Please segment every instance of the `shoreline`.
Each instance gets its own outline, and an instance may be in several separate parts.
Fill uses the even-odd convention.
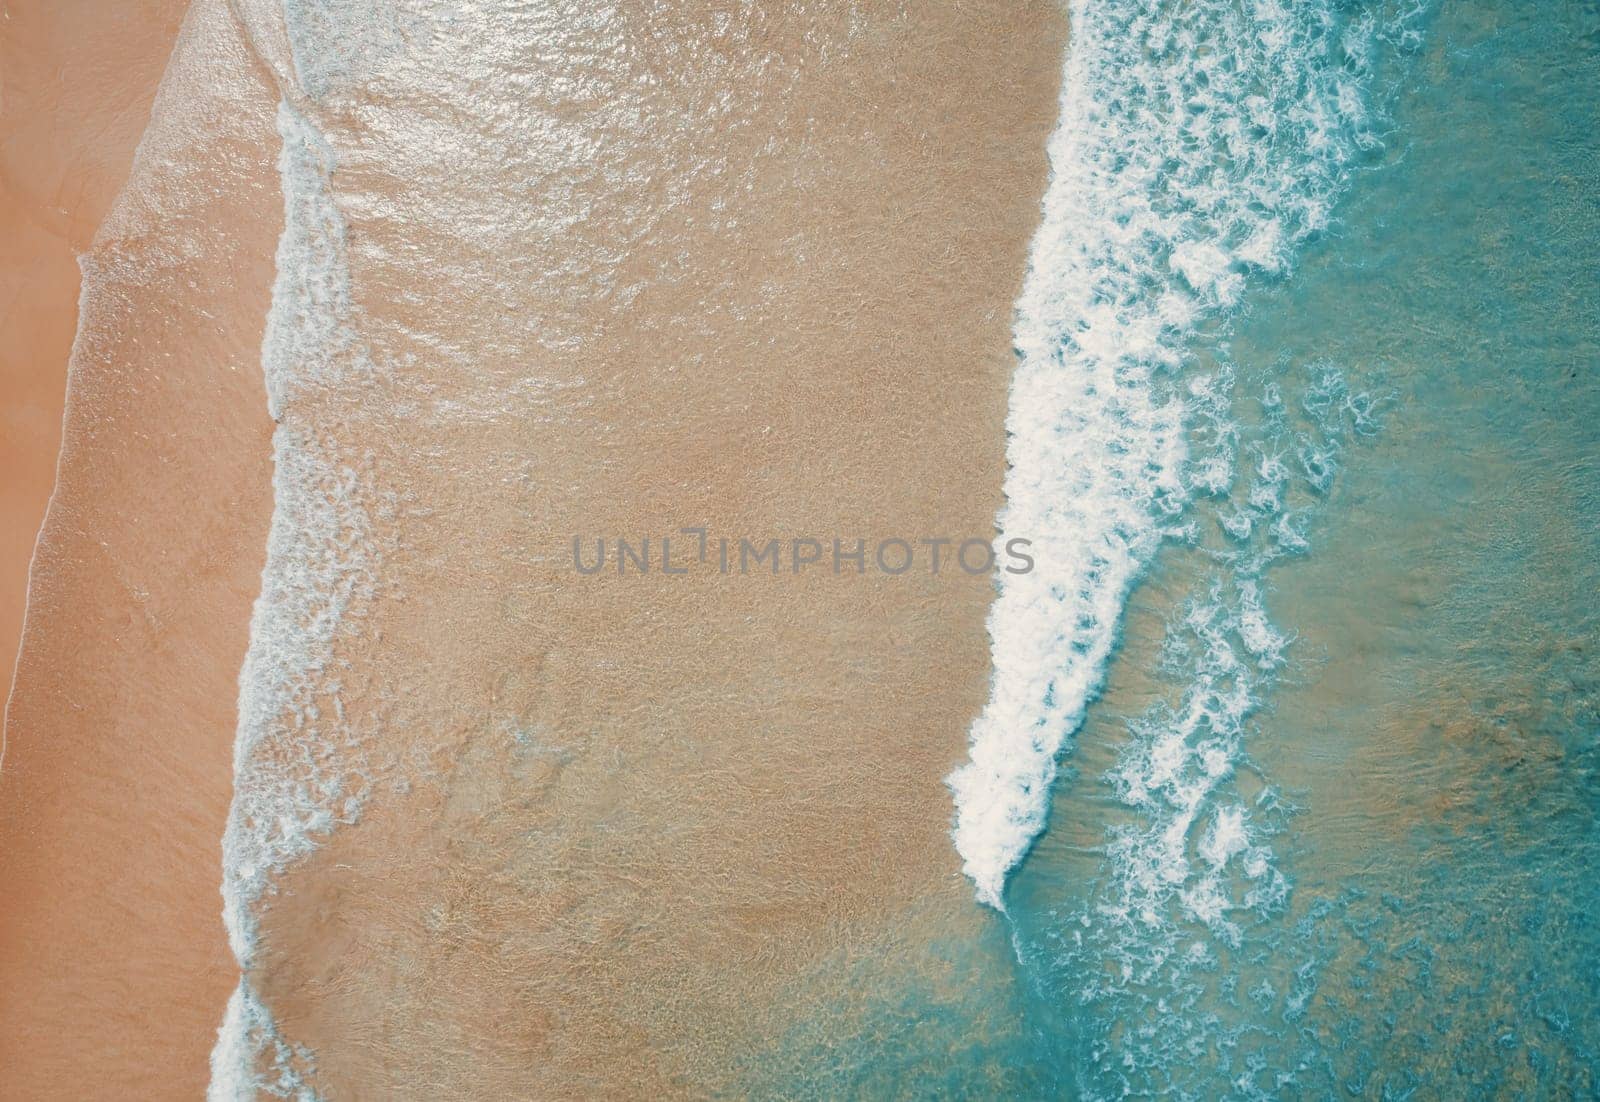
[[[42,531],[0,782],[0,872],[25,901],[0,915],[0,970],[8,979],[0,1055],[21,1090],[81,1080],[89,1096],[198,1091],[235,975],[215,896],[224,808],[242,806],[228,765],[237,752],[247,795],[294,743],[266,703],[237,720],[251,678],[274,664],[244,624],[280,606],[267,539],[272,487],[306,477],[284,533],[294,554],[357,525],[373,587],[314,664],[346,680],[311,703],[343,724],[314,745],[354,801],[247,906],[234,930],[248,985],[287,1042],[315,1053],[321,1087],[401,1090],[432,1051],[467,1094],[526,1089],[530,1073],[553,1091],[653,1083],[669,1094],[738,1080],[758,1042],[794,1022],[783,992],[806,988],[813,1007],[838,999],[855,946],[881,944],[903,968],[923,968],[893,930],[915,900],[924,931],[982,926],[950,844],[947,775],[987,692],[989,586],[969,576],[741,577],[737,588],[651,575],[637,590],[552,574],[527,529],[627,531],[687,520],[728,531],[988,531],[999,507],[1013,307],[1044,186],[1045,138],[1056,119],[1065,13],[985,4],[854,23],[840,10],[807,27],[764,15],[742,40],[696,8],[647,31],[716,43],[730,66],[675,73],[652,104],[691,119],[727,85],[760,89],[749,104],[721,103],[722,129],[638,130],[614,147],[638,172],[588,181],[618,212],[586,225],[561,221],[562,192],[547,196],[558,231],[498,209],[527,244],[483,254],[435,214],[459,188],[484,205],[518,194],[534,164],[493,164],[505,136],[488,134],[482,178],[458,178],[456,159],[384,144],[382,110],[426,118],[431,101],[386,103],[307,61],[323,92],[296,106],[338,167],[292,194],[341,221],[354,345],[326,379],[302,375],[332,330],[270,331],[267,302],[281,248],[283,120],[258,43],[285,44],[281,26],[237,27],[222,0],[191,8],[128,183],[87,258],[58,489]],[[478,317],[457,309],[494,268],[504,264],[510,307]],[[77,1040],[94,1028],[117,1035],[86,1063]],[[679,197],[663,208],[651,178],[682,180]],[[777,59],[787,84],[739,77]],[[341,498],[328,529],[314,528],[328,495]],[[283,421],[273,473],[270,408]]]
[[[76,332],[81,286],[77,257],[87,249],[123,184],[187,0],[152,0],[114,17],[98,36],[74,33],[88,20],[107,23],[106,14],[81,1],[9,11],[0,45],[0,232],[15,249],[0,279],[0,395],[0,467],[8,471],[0,495],[0,647],[5,699],[9,700],[25,617],[27,582],[35,546],[56,479],[65,402],[67,369]],[[108,81],[115,84],[117,103],[104,95]]]
[[[280,278],[268,372],[280,417],[276,547],[252,645],[231,846],[236,945],[279,1042],[314,1056],[317,1089],[482,1096],[730,1089],[751,1049],[794,1024],[781,992],[885,933],[918,900],[961,927],[980,922],[950,842],[949,773],[987,693],[990,587],[964,578],[804,575],[578,577],[540,555],[578,531],[987,532],[998,513],[1012,353],[1010,321],[1045,186],[1045,138],[1057,121],[1065,13],[979,5],[874,20],[836,10],[730,26],[693,7],[646,26],[621,12],[575,32],[568,84],[472,49],[489,27],[407,27],[426,58],[381,35],[360,58],[315,52],[329,28],[256,29],[257,41],[294,40],[301,73],[314,77],[281,119],[291,217]],[[495,32],[539,41],[541,14],[526,12]],[[322,550],[333,532],[356,533],[353,557],[328,558]],[[813,983],[816,1006],[838,998],[845,975]],[[664,45],[649,56],[614,49],[649,34]],[[581,99],[613,86],[640,100]],[[314,639],[267,626],[317,624]],[[451,126],[414,134],[415,120],[438,118]],[[578,118],[553,135],[540,119]],[[474,209],[469,225],[439,214]]]
[[[59,476],[33,561],[28,611],[7,718],[7,756],[0,777],[0,875],[13,897],[0,914],[0,1055],[9,1088],[29,1097],[50,1097],[64,1088],[83,1098],[165,1097],[204,1090],[207,1055],[231,980],[218,914],[219,837],[228,795],[237,668],[259,575],[268,479],[258,351],[277,212],[262,196],[276,181],[252,96],[264,97],[250,54],[229,35],[225,4],[194,4],[176,41],[128,177],[82,260],[85,290],[69,370]]]

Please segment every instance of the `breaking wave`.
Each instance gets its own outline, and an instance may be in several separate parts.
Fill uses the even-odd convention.
[[[1229,443],[1191,459],[1187,429],[1213,396],[1183,378],[1197,334],[1240,310],[1250,281],[1285,276],[1303,244],[1331,227],[1335,204],[1360,160],[1381,150],[1382,113],[1374,108],[1374,57],[1385,42],[1413,38],[1412,16],[1331,4],[1227,0],[1150,4],[1122,0],[1075,0],[1057,130],[1050,141],[1051,176],[1014,325],[1018,361],[1010,399],[1006,502],[997,527],[1033,538],[1038,566],[1031,574],[1004,577],[989,618],[993,668],[990,698],[971,730],[969,761],[947,779],[956,803],[954,842],[980,900],[1001,910],[1007,876],[1044,828],[1058,760],[1102,685],[1128,593],[1164,540],[1198,538],[1188,507],[1197,494],[1219,494],[1234,482],[1237,457]],[[1243,538],[1256,523],[1280,523],[1283,542],[1297,535],[1273,494],[1284,481],[1269,458],[1251,498],[1229,519]],[[1280,645],[1247,578],[1224,618],[1259,660]],[[1209,852],[1232,855],[1243,843],[1243,821],[1230,813],[1213,822]],[[1160,777],[1126,776],[1129,793],[1160,787]],[[1225,753],[1205,768],[1227,769]]]

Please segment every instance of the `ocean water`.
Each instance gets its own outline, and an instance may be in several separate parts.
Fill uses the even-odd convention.
[[[1081,3],[1072,8],[1073,41],[1063,76],[1061,122],[1050,144],[1052,175],[1018,310],[1003,530],[1029,532],[1045,565],[1028,575],[1004,578],[990,620],[995,673],[990,702],[973,729],[971,761],[950,778],[957,806],[956,844],[984,902],[1000,908],[1003,880],[1042,828],[1057,757],[1102,681],[1128,591],[1164,538],[1197,539],[1184,507],[1195,494],[1224,495],[1235,475],[1225,378],[1184,371],[1205,328],[1239,311],[1250,276],[1289,271],[1301,243],[1326,231],[1359,157],[1379,148],[1377,49],[1386,42],[1409,43],[1417,13],[1378,8],[1346,14],[1326,5],[1158,5]],[[1277,515],[1286,474],[1273,465],[1250,492],[1248,508]],[[1207,452],[1192,455],[1184,426],[1209,411],[1218,419],[1217,438]]]
[[[866,1012],[849,1058],[836,1037],[787,1037],[756,1083],[790,1095],[1255,1098],[1595,1097],[1600,1077],[1600,824],[1600,269],[1599,8],[1577,3],[1084,3],[1075,4],[1051,186],[1019,310],[1004,528],[1041,533],[1040,572],[1004,581],[989,621],[995,678],[966,763],[952,777],[955,846],[993,925],[977,944],[940,944]]]
[[[1600,719],[1595,643],[1600,622],[1600,460],[1597,304],[1594,106],[1600,14],[1592,6],[1447,3],[1407,16],[1342,8],[1365,37],[1336,64],[1360,75],[1371,119],[1325,232],[1307,241],[1289,271],[1243,291],[1242,310],[1196,340],[1178,383],[1188,398],[1192,537],[1164,550],[1127,612],[1124,641],[1052,803],[1053,837],[1037,847],[1008,894],[1018,960],[1032,990],[1068,1021],[1070,1081],[1086,1096],[1592,1097],[1600,1066],[1600,929],[1594,921]]]

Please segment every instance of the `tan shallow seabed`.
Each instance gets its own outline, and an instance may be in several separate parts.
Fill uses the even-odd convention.
[[[96,753],[53,798],[86,823],[123,879],[104,890],[128,908],[170,907],[151,937],[215,947],[217,855],[245,613],[265,544],[270,462],[257,349],[283,202],[261,155],[278,93],[326,148],[348,302],[340,301],[337,364],[288,363],[278,432],[333,462],[358,525],[337,566],[353,592],[318,676],[314,714],[257,716],[241,786],[279,774],[312,740],[357,808],[250,900],[248,978],[285,1040],[315,1057],[296,1066],[325,1098],[562,1097],[737,1092],[749,1054],[806,1018],[849,1003],[850,962],[866,952],[918,967],[913,942],[973,934],[982,921],[949,842],[948,773],[986,693],[988,580],[954,572],[661,575],[575,574],[571,538],[660,537],[692,524],[735,539],[989,537],[1000,498],[1012,310],[1045,183],[1045,138],[1054,121],[1066,22],[1052,4],[814,5],[733,14],[709,5],[658,11],[479,5],[446,18],[425,4],[402,13],[358,50],[336,18],[295,40],[270,4],[197,4],[176,61],[213,79],[168,88],[169,157],[147,168],[174,216],[128,240],[170,242],[116,266],[80,336],[71,407],[93,428],[63,466],[118,513],[53,511],[12,719],[18,761],[52,738]],[[210,1041],[226,994],[216,959],[190,950],[183,1027]],[[134,1039],[102,1080],[187,1096],[194,1078],[148,1062]],[[164,964],[178,948],[153,944],[99,954],[131,989]],[[29,903],[41,914],[81,909],[95,882],[88,871],[79,890]],[[63,1065],[35,1059],[42,1094]]]

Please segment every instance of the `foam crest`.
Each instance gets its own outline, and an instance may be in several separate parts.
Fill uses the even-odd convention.
[[[278,425],[274,435],[274,507],[260,592],[252,613],[250,641],[240,676],[232,806],[223,839],[224,916],[232,949],[245,973],[227,1013],[212,1059],[212,1098],[255,1097],[258,1090],[284,1097],[309,1098],[291,1065],[306,1060],[278,1039],[270,1015],[247,983],[256,943],[255,906],[278,872],[316,847],[318,837],[358,816],[366,791],[363,747],[373,734],[345,713],[340,646],[377,594],[384,542],[378,521],[388,506],[373,477],[371,457],[340,446],[305,403],[319,392],[339,391],[372,376],[372,365],[352,324],[344,226],[331,195],[332,153],[316,128],[285,102],[278,111],[285,218],[262,353],[269,408]]]
[[[276,253],[276,275],[264,335],[262,359],[270,415],[281,424],[290,400],[309,387],[338,387],[372,375],[372,366],[351,324],[352,311],[345,223],[333,200],[330,178],[335,159],[331,146],[316,127],[286,101],[279,106],[278,129],[282,142],[279,163],[286,217]]]
[[[232,947],[241,964],[249,965],[254,941],[251,905],[270,885],[272,875],[315,847],[315,837],[357,817],[365,792],[360,752],[367,735],[344,715],[336,643],[349,618],[361,616],[377,590],[377,541],[364,502],[371,491],[369,476],[299,430],[283,424],[274,432],[275,505],[261,590],[252,616],[250,645],[240,675],[239,724],[235,746],[235,793],[223,842],[225,913]]]
[[[1006,877],[1044,827],[1058,757],[1101,686],[1128,591],[1166,536],[1194,534],[1179,516],[1194,493],[1218,494],[1230,481],[1227,455],[1188,471],[1185,433],[1192,405],[1205,401],[1176,384],[1197,330],[1238,307],[1251,275],[1285,273],[1299,244],[1326,228],[1352,159],[1378,143],[1366,105],[1364,44],[1373,28],[1339,21],[1332,5],[1228,2],[1143,4],[1122,0],[1075,0],[1059,122],[1050,144],[1051,177],[1014,326],[1019,361],[1012,387],[1002,532],[1033,539],[1039,564],[1032,574],[1005,576],[989,618],[993,665],[990,699],[971,731],[970,761],[948,778],[957,806],[954,840],[980,900],[1000,909]],[[1243,539],[1261,514],[1272,516],[1282,480],[1277,459],[1264,465],[1247,510],[1233,517],[1233,533]],[[1251,622],[1253,645],[1270,654],[1276,645],[1269,628]]]
[[[331,161],[326,145],[307,121],[285,103],[279,117],[285,222],[262,354],[270,410],[279,423],[274,435],[274,505],[261,588],[252,616],[250,642],[240,676],[239,723],[235,747],[235,795],[224,839],[226,917],[235,954],[248,966],[250,953],[249,906],[266,886],[270,875],[313,847],[313,837],[356,815],[361,797],[351,762],[360,735],[347,720],[340,700],[336,643],[348,620],[363,613],[377,590],[380,547],[369,506],[380,498],[371,478],[369,457],[348,455],[292,409],[292,403],[309,388],[345,386],[353,375],[368,376],[372,368],[352,328],[342,223],[327,185]]]
[[[302,1046],[292,1046],[281,1039],[271,1013],[243,977],[231,997],[210,1060],[211,1078],[207,1091],[207,1102],[253,1102],[263,1095],[303,1102],[316,1102],[319,1094],[306,1084],[304,1076],[314,1065],[312,1054]]]
[[[1149,1093],[1151,1083],[1177,1081],[1197,1047],[1239,1043],[1216,1020],[1196,1011],[1208,998],[1228,998],[1262,955],[1256,933],[1287,908],[1292,884],[1277,865],[1272,841],[1294,811],[1253,762],[1247,745],[1255,712],[1287,665],[1294,639],[1274,625],[1267,610],[1268,568],[1309,548],[1304,530],[1330,486],[1286,457],[1315,452],[1334,470],[1350,440],[1377,430],[1375,397],[1351,391],[1342,374],[1325,364],[1311,364],[1308,372],[1273,364],[1255,394],[1234,395],[1238,370],[1225,362],[1215,372],[1189,380],[1191,520],[1199,534],[1185,554],[1199,569],[1195,586],[1169,617],[1157,671],[1176,691],[1128,722],[1128,738],[1105,780],[1120,809],[1108,826],[1102,877],[1086,906],[1067,921],[1061,956],[1050,965],[1066,975],[1081,1004],[1098,1006],[1097,1028],[1127,1030],[1116,1075],[1131,1093]],[[1233,476],[1218,485],[1210,474],[1224,458],[1233,464]],[[1097,1052],[1110,1052],[1111,1043],[1097,1035]],[[1285,400],[1285,384],[1299,400]]]

